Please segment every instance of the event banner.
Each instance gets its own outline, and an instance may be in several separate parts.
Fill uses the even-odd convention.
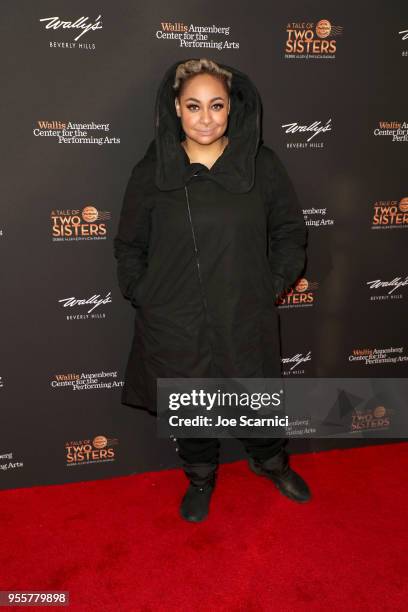
[[[262,141],[279,156],[294,186],[308,231],[307,264],[295,282],[275,302],[280,332],[281,369],[287,391],[300,399],[282,426],[293,453],[397,441],[406,435],[402,380],[408,375],[408,240],[408,122],[406,73],[408,66],[408,1],[361,0],[331,3],[321,0],[192,2],[155,0],[143,3],[132,0],[71,2],[60,0],[1,2],[2,44],[2,202],[0,215],[1,345],[0,374],[0,489],[97,479],[180,466],[173,445],[165,436],[197,435],[195,429],[166,425],[160,413],[160,432],[142,397],[138,406],[121,403],[127,364],[140,318],[149,319],[149,307],[133,307],[120,291],[113,246],[129,177],[155,135],[155,101],[160,82],[171,63],[204,57],[239,69],[255,83],[262,101]],[[243,457],[236,440],[223,440],[226,460]],[[135,350],[130,368],[134,377],[144,378],[143,355]],[[221,438],[234,427],[231,423],[216,430]],[[248,392],[263,391],[241,382]],[[210,419],[215,408],[199,412]],[[380,390],[369,381],[385,381]],[[249,412],[259,418],[264,407]],[[181,415],[181,407],[170,414]]]

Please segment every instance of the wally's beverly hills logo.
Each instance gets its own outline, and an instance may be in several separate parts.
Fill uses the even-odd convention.
[[[334,25],[328,19],[321,19],[317,23],[311,22],[292,22],[287,24],[286,30],[287,36],[285,44],[285,59],[335,59],[337,50],[337,43],[336,38],[343,34],[343,27]]]
[[[47,31],[54,32],[58,35],[59,40],[50,40],[49,45],[51,48],[88,49],[92,50],[96,48],[96,45],[88,40],[84,41],[87,34],[89,40],[89,33],[102,29],[102,24],[101,15],[98,15],[96,19],[92,19],[87,16],[66,20],[62,19],[58,16],[51,16],[40,18],[39,21]]]
[[[387,229],[404,228],[408,227],[408,197],[405,197],[400,200],[384,201],[378,201],[374,203],[373,207],[372,224],[371,229]]]
[[[318,282],[312,282],[305,278],[301,278],[296,284],[295,287],[284,293],[280,296],[276,302],[279,308],[311,307],[315,303],[316,295],[316,291],[318,287]]]
[[[324,123],[319,120],[304,124],[301,124],[295,121],[283,124],[281,126],[285,133],[289,135],[286,144],[286,148],[291,149],[319,149],[323,148],[325,143],[322,135],[332,131],[332,119],[330,118]]]
[[[114,461],[116,458],[115,446],[117,446],[119,442],[117,438],[108,438],[103,435],[96,435],[93,439],[89,439],[65,442],[66,460],[66,465],[69,466],[87,465],[95,463],[110,462]]]
[[[401,38],[401,41],[403,41],[406,43],[408,40],[408,29],[405,29],[398,32]],[[405,47],[402,51],[401,53],[402,57],[408,57],[408,49]]]
[[[371,294],[370,297],[370,301],[381,301],[395,299],[403,299],[406,289],[402,290],[400,289],[408,287],[408,275],[404,278],[398,276],[390,280],[375,279],[366,282]]]
[[[107,211],[101,211],[91,205],[87,205],[82,210],[78,209],[68,210],[53,210],[50,215],[52,223],[52,240],[56,242],[90,240],[106,240],[107,236],[107,227],[105,221],[111,218],[111,213]]]
[[[283,376],[288,376],[301,375],[305,374],[304,364],[311,362],[312,356],[311,350],[307,354],[302,353],[298,353],[292,356],[282,358],[281,361],[283,365],[283,370],[282,372]]]
[[[106,318],[106,313],[100,310],[104,305],[112,303],[111,293],[110,291],[103,297],[99,294],[95,294],[86,298],[80,298],[73,296],[62,298],[57,301],[65,308],[66,319],[71,321],[78,320],[101,319]]]

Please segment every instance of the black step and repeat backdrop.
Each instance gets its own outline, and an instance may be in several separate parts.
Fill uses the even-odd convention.
[[[102,478],[179,465],[172,441],[157,438],[155,421],[147,413],[120,404],[124,372],[133,332],[134,310],[118,291],[112,241],[117,227],[124,190],[133,165],[141,158],[153,136],[155,92],[166,68],[174,61],[203,56],[235,66],[251,76],[263,97],[263,141],[280,155],[294,181],[310,232],[307,270],[295,288],[279,302],[284,374],[291,377],[406,377],[408,358],[407,300],[408,187],[407,182],[408,121],[406,76],[408,65],[408,6],[403,0],[342,3],[294,0],[249,2],[117,1],[10,1],[2,3],[2,161],[0,241],[1,256],[0,489]],[[335,448],[360,442],[338,439],[291,440],[293,452]],[[226,440],[223,458],[241,457],[243,452],[235,440]],[[378,412],[364,423],[371,433],[384,424]]]

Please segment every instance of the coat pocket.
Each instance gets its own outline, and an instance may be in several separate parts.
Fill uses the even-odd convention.
[[[274,297],[274,299],[277,299],[284,290],[284,281],[280,277],[274,276],[272,278]]]
[[[275,301],[283,291],[284,287],[284,283],[283,279],[272,272],[268,263],[266,266],[266,273],[268,281],[268,290],[273,301]]]
[[[146,287],[146,281],[148,270],[145,270],[142,274],[137,280],[133,287],[131,294],[131,302],[136,308],[142,305]]]

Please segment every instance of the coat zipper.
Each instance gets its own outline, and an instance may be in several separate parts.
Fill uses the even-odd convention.
[[[186,185],[185,189],[187,204],[189,219],[190,224],[193,238],[195,255],[200,285],[201,292],[205,309],[208,315],[208,306],[202,280],[200,265],[198,250],[196,240],[193,223],[192,221],[189,201],[188,190]]]
[[[201,272],[200,264],[199,255],[195,233],[191,215],[190,204],[187,186],[185,184],[185,192],[187,204],[189,220],[190,225],[193,239],[196,264],[198,274],[201,293],[203,304],[204,306],[205,316],[208,327],[210,327],[208,305],[203,283]],[[214,354],[212,344],[209,338],[209,343],[211,351],[212,364],[214,364]]]

